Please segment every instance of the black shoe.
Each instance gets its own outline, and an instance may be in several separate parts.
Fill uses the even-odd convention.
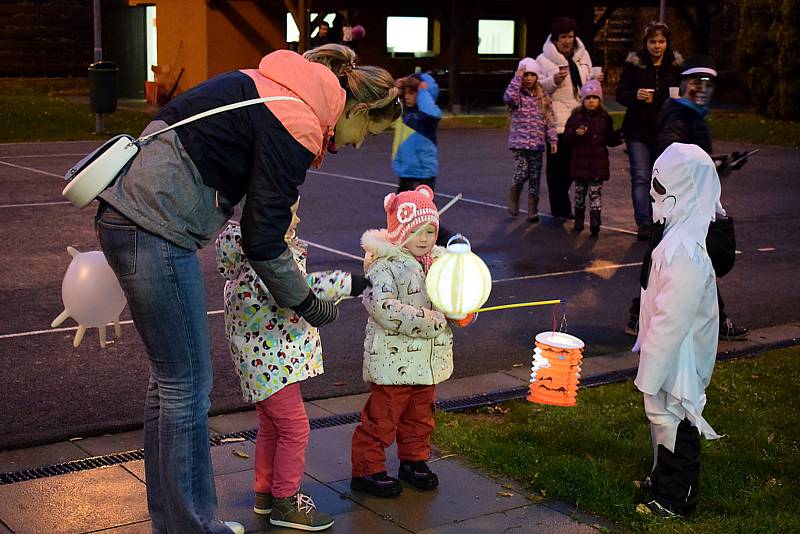
[[[747,339],[749,332],[748,328],[735,325],[728,317],[724,322],[720,322],[719,329],[719,339],[726,341],[735,341]]]
[[[642,241],[650,241],[652,234],[652,225],[649,223],[643,223],[638,225],[637,236],[637,240]]]
[[[575,216],[573,230],[575,232],[579,232],[583,231],[585,222],[585,209],[575,209]]]
[[[361,491],[379,497],[385,498],[398,496],[402,491],[402,487],[399,481],[392,477],[388,476],[386,471],[382,471],[365,477],[353,477],[351,480],[351,489],[355,491]]]
[[[416,488],[422,490],[431,490],[437,487],[439,483],[438,476],[430,470],[425,461],[401,461],[398,475],[399,479],[409,482]]]

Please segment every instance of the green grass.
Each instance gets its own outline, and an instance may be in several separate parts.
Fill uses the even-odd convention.
[[[753,113],[713,111],[710,120],[710,124],[715,140],[782,146],[796,149],[800,148],[800,122],[771,119],[765,118]],[[508,128],[508,115],[501,116],[479,116],[473,117],[467,116],[449,117],[442,119],[442,128]],[[615,128],[620,128],[624,114],[620,112],[611,112]]]
[[[728,435],[719,441],[702,440],[700,498],[696,516],[679,522],[664,522],[636,514],[634,503],[641,496],[631,483],[648,472],[652,462],[649,426],[643,413],[641,397],[632,382],[581,390],[576,408],[551,407],[521,401],[468,413],[438,413],[434,441],[442,451],[458,454],[487,471],[519,480],[532,493],[564,500],[584,511],[604,517],[624,529],[661,533],[772,532],[800,532],[800,429],[797,418],[800,411],[800,347],[768,353],[757,358],[718,363],[708,393],[708,404],[703,414],[717,431]]]
[[[104,116],[108,135],[99,136],[94,134],[95,124],[95,116],[91,111],[88,103],[82,103],[71,98],[77,95],[88,95],[87,80],[53,79],[0,79],[0,108],[3,112],[0,116],[0,142],[56,141],[106,138],[119,133],[138,134],[149,121],[151,117],[146,113],[122,110]]]
[[[98,136],[94,135],[95,119],[87,103],[80,102],[74,97],[81,96],[85,99],[88,94],[88,83],[86,79],[53,78],[49,79],[0,79],[0,108],[3,112],[0,116],[0,142],[50,141],[106,138],[119,133],[138,134],[152,117],[146,113],[119,109],[105,118],[108,135]],[[764,118],[752,113],[735,113],[714,111],[710,120],[715,139],[722,140],[800,148],[800,122],[784,121]],[[492,115],[488,116],[461,116],[443,118],[441,128],[508,128],[508,115]],[[623,114],[615,111],[612,115],[616,127],[620,127]]]

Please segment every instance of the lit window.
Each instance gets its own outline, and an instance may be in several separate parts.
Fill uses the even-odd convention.
[[[299,30],[291,13],[286,13],[286,42],[299,42]],[[330,25],[332,25],[336,17],[336,13],[328,13],[323,19]],[[318,32],[318,27],[315,27],[310,37],[315,37]],[[310,15],[309,22],[317,16],[317,13],[311,13]]]
[[[429,21],[427,17],[387,17],[387,50],[391,53],[425,53],[429,51],[429,44],[428,35]]]
[[[514,40],[515,21],[511,20],[489,20],[486,19],[478,21],[478,35],[479,41],[478,50],[478,54],[485,55],[512,55],[515,53]]]

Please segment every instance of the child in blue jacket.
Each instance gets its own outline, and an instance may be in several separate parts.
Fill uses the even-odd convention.
[[[399,179],[398,192],[413,190],[419,185],[426,185],[435,191],[435,182],[438,172],[437,140],[436,134],[442,111],[435,103],[439,93],[439,87],[431,75],[427,73],[418,73],[398,80],[398,85],[401,89],[404,104],[402,122],[398,121],[396,125],[392,153],[392,167]]]

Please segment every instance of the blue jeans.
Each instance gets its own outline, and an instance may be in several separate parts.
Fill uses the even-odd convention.
[[[630,165],[631,183],[631,194],[636,224],[652,223],[652,207],[650,199],[650,188],[653,160],[651,147],[646,143],[639,141],[626,141]]]
[[[211,463],[208,423],[212,374],[206,300],[202,274],[196,252],[179,247],[138,227],[107,204],[103,204],[98,212],[97,231],[103,253],[117,276],[127,298],[133,320],[147,350],[150,367],[150,374],[144,412],[144,437],[148,506],[154,534],[232,534],[229,528],[214,519],[217,503]]]

